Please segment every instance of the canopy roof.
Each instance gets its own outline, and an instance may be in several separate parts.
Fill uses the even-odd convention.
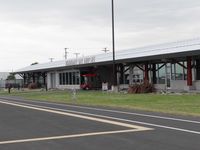
[[[119,62],[140,62],[148,60],[158,59],[178,57],[182,57],[190,55],[190,56],[199,55],[200,55],[200,38],[194,38],[196,39],[192,39],[181,41],[170,43],[161,44],[157,45],[153,45],[139,48],[131,49],[116,51],[116,61]],[[15,71],[15,73],[31,72],[32,71],[50,70],[58,68],[70,67],[77,66],[81,66],[85,65],[89,66],[93,64],[99,64],[104,63],[104,64],[112,62],[112,52],[108,53],[107,53],[89,56],[83,57],[78,58],[77,60],[75,59],[70,59],[66,61],[64,60],[45,63],[28,66],[24,68]]]

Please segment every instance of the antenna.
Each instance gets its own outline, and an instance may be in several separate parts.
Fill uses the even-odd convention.
[[[78,55],[81,53],[74,53],[76,57],[76,63],[78,63]]]
[[[104,51],[106,54],[109,50],[106,48],[105,48],[101,51]]]
[[[65,48],[65,56],[64,54],[65,60],[67,60],[67,56],[69,52],[67,50],[70,48]]]
[[[49,58],[50,62],[53,62],[54,58]]]

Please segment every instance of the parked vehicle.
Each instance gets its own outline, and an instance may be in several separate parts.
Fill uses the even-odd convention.
[[[98,89],[99,87],[99,82],[97,74],[81,74],[81,81],[82,79],[81,85],[81,89],[86,90]]]

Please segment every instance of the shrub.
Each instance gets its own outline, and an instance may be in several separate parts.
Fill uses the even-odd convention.
[[[38,87],[36,83],[31,83],[28,85],[28,89],[37,89]]]
[[[20,86],[20,84],[16,83],[6,83],[5,86],[6,90],[8,88],[19,88]]]
[[[131,85],[128,90],[128,93],[150,93],[154,92],[154,89],[153,84],[152,84],[148,82],[143,82],[145,83],[139,84]]]

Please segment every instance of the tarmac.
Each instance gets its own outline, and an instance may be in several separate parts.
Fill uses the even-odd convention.
[[[105,107],[90,107],[49,102],[28,100],[15,97],[0,97],[0,150],[71,150],[200,150],[200,117],[182,116],[151,112],[122,109],[117,109]]]

